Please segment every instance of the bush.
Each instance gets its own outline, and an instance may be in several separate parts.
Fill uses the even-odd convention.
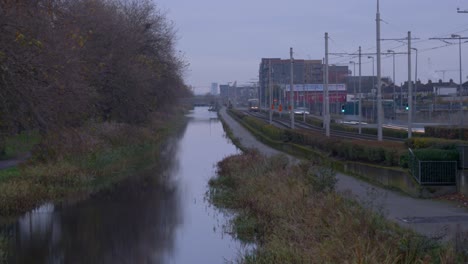
[[[371,145],[369,141],[352,140],[331,138],[326,137],[318,132],[299,130],[283,129],[270,125],[263,121],[247,115],[242,112],[231,110],[231,113],[247,125],[272,140],[295,144],[303,146],[308,146],[330,154],[335,157],[342,158],[348,160],[375,163],[390,166],[399,166],[400,156],[404,151],[398,147],[395,143],[389,144],[385,142],[373,142]],[[337,124],[333,124],[333,128],[338,128],[352,132],[357,132],[357,128],[345,126]]]
[[[430,137],[449,139],[468,139],[468,128],[451,127],[437,126],[428,126],[426,127],[425,128],[425,134]]]
[[[459,155],[458,151],[454,150],[432,149],[417,149],[413,151],[413,152],[418,159],[422,161],[458,161],[459,157]]]
[[[432,138],[426,137],[428,138],[411,138],[406,140],[405,143],[406,147],[414,149],[432,148],[445,149],[447,150],[452,149],[456,149],[458,145],[461,145],[468,144],[468,142],[457,140],[450,140],[438,138]]]

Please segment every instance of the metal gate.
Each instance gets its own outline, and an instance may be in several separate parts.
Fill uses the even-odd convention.
[[[417,182],[421,185],[455,185],[458,167],[457,166],[457,161],[422,161],[418,159],[411,149],[409,149],[409,168],[411,173]]]

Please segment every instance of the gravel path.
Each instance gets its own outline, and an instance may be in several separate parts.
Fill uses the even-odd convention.
[[[438,237],[445,234],[445,239],[449,239],[463,230],[468,230],[468,210],[458,207],[455,204],[442,201],[412,198],[400,193],[377,187],[353,177],[339,173],[337,173],[337,190],[347,195],[353,196],[364,205],[372,207],[378,212],[384,214],[388,219],[397,223],[404,227],[410,228],[424,235]],[[245,147],[258,149],[261,152],[269,156],[282,153],[260,142],[230,116],[226,112],[226,108],[221,108],[220,114],[232,131],[235,137],[239,139],[241,145]],[[287,155],[292,160],[297,161],[297,158]]]

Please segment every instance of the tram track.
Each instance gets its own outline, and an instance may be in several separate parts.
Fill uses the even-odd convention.
[[[376,135],[362,134],[337,130],[330,130],[330,136],[337,138],[356,139],[365,140],[376,140]],[[296,128],[318,132],[325,133],[324,128],[312,125],[303,121],[295,120],[295,124]],[[241,111],[248,115],[264,121],[269,122],[269,117],[265,114],[259,112]],[[285,119],[281,119],[273,118],[272,122],[278,126],[285,128],[290,128],[290,121]],[[386,141],[402,142],[405,140],[401,138],[389,137],[382,137]]]

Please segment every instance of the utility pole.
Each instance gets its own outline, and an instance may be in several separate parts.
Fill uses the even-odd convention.
[[[372,59],[372,88],[371,90],[373,102],[372,113],[372,122],[374,121],[375,109],[375,97],[374,93],[375,85],[375,75],[374,68],[375,70],[374,62],[375,60],[373,56],[368,56],[369,59]]]
[[[294,74],[293,68],[294,64],[293,53],[293,49],[291,46],[290,51],[290,113],[291,125],[291,129],[293,129],[295,128],[294,115],[294,97],[293,78],[293,72]]]
[[[417,112],[417,85],[418,77],[417,79],[418,69],[418,49],[416,48],[412,48],[410,49],[414,50],[416,55],[415,60],[415,76],[414,93],[415,98],[414,103],[414,110],[416,110],[411,113],[416,114]]]
[[[273,111],[272,106],[273,106],[272,93],[272,82],[271,80],[272,76],[271,59],[269,61],[269,95],[270,102],[269,103],[269,123],[270,125],[274,122],[272,122]]]
[[[408,31],[408,104],[409,108],[408,117],[408,138],[412,138],[412,113],[413,109],[412,102],[413,100],[411,75],[411,31]]]
[[[354,61],[350,61],[350,64],[353,64],[353,77],[357,77],[356,76],[356,69],[355,65],[356,67],[356,62]],[[355,78],[353,78],[353,90],[354,96],[355,98],[356,96],[356,82]],[[356,101],[354,97],[353,110],[353,113],[355,116],[356,112]]]
[[[460,128],[462,127],[464,122],[463,119],[463,92],[462,94],[463,89],[462,70],[462,57],[461,40],[467,40],[468,38],[468,37],[463,37],[459,35],[455,34],[452,34],[450,38],[431,38],[429,39],[442,40],[453,40],[458,39],[459,49],[459,83],[460,81],[459,87],[459,91],[458,93],[460,101]],[[462,12],[458,12],[460,13],[464,13],[466,12],[464,11]],[[466,11],[467,14],[468,12],[468,11]]]
[[[393,50],[387,50],[388,53],[392,53],[393,55],[393,111],[394,119],[396,116],[396,93],[395,82],[396,84],[395,75],[395,51]]]
[[[462,71],[462,56],[461,41],[462,37],[460,35],[452,34],[451,37],[454,38],[458,38],[459,42],[459,81],[460,81],[459,85],[459,89],[460,107],[460,130],[463,126],[464,121],[463,110],[463,90]],[[460,132],[460,137],[462,137],[462,135]]]
[[[379,0],[377,0],[376,26],[376,30],[377,54],[377,79],[378,77],[377,84],[377,113],[378,113],[377,117],[378,121],[377,134],[378,141],[382,141],[383,139],[382,127],[383,119],[382,99],[381,86],[381,59],[380,30],[380,7]]]
[[[359,103],[358,116],[358,129],[360,135],[362,131],[361,117],[362,109],[362,101],[361,80],[362,73],[361,72],[361,46],[359,46],[359,80],[358,84],[359,94],[359,100],[358,105]]]
[[[328,137],[330,137],[330,126],[329,105],[329,93],[328,89],[329,81],[329,74],[328,69],[329,71],[328,62],[328,42],[329,36],[328,38],[328,33],[325,33],[325,73],[324,98],[325,110],[324,115],[324,119],[326,135]]]

